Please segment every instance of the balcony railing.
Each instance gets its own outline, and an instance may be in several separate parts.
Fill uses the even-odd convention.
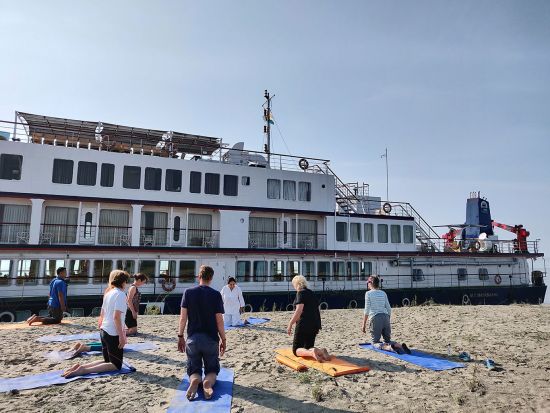
[[[103,226],[98,226],[97,245],[114,245],[127,246],[131,245],[131,228],[126,226]]]
[[[41,229],[39,240],[39,244],[75,244],[77,241],[77,233],[78,225],[48,224],[42,224]]]
[[[187,246],[192,247],[196,247],[217,248],[219,245],[219,230],[215,230],[195,229],[190,228],[187,232]]]
[[[168,243],[168,234],[171,228],[161,228],[153,227],[149,228],[141,227],[140,234],[140,246],[166,246]]]
[[[525,253],[538,254],[538,240],[526,241],[518,244],[517,240],[497,240],[479,239],[475,238],[463,240],[458,239],[451,243],[444,239],[438,238],[430,238],[431,244],[422,242],[418,245],[418,249],[424,252],[433,252],[434,246],[439,251],[443,251],[447,253],[452,252],[489,253],[497,253],[520,254]]]
[[[248,248],[271,248],[275,249],[280,248],[303,249],[326,249],[326,234],[310,233],[278,232],[249,231],[248,242]]]
[[[30,223],[0,223],[0,243],[7,244],[27,244],[29,241],[29,235]]]

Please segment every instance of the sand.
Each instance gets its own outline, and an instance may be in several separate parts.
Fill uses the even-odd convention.
[[[322,312],[323,329],[318,338],[318,344],[328,347],[335,355],[372,367],[368,373],[333,378],[313,370],[306,373],[298,373],[280,365],[275,361],[273,349],[291,345],[291,338],[286,335],[286,325],[291,316],[291,312],[257,313],[253,316],[272,318],[272,322],[253,328],[228,331],[228,351],[221,361],[224,366],[234,369],[235,376],[232,412],[268,412],[279,411],[332,412],[397,411],[401,412],[550,411],[550,306],[511,305],[505,306],[426,306],[394,309],[392,320],[394,339],[408,343],[410,347],[445,355],[450,343],[453,354],[466,350],[475,358],[466,368],[439,372],[429,371],[384,355],[360,349],[357,344],[367,340],[360,332],[362,310],[330,310]],[[161,412],[166,409],[183,375],[185,357],[176,351],[177,316],[139,316],[141,336],[130,341],[150,340],[160,344],[157,352],[127,353],[125,357],[138,371],[134,373],[115,377],[76,381],[65,385],[20,392],[16,395],[0,394],[0,411],[89,412]],[[0,331],[3,346],[0,355],[1,377],[11,377],[68,367],[72,361],[55,364],[42,357],[41,353],[62,348],[63,344],[41,344],[34,340],[44,334],[69,334],[96,329],[97,321],[91,318],[74,319],[75,325],[35,328],[27,330]],[[487,357],[493,358],[501,367],[495,371],[488,371],[481,361]]]

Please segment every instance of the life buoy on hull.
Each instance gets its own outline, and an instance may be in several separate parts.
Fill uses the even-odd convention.
[[[497,274],[494,278],[495,284],[499,285],[500,283],[501,285],[502,280],[501,276]]]
[[[319,305],[319,309],[322,310],[327,310],[329,308],[327,303],[325,302],[321,302]]]
[[[246,304],[244,307],[244,312],[253,312],[253,308],[251,304]]]
[[[469,305],[471,302],[469,296],[466,294],[464,294],[462,298],[462,304],[465,305]]]
[[[169,292],[173,291],[174,290],[176,286],[176,282],[173,280],[168,278],[164,278],[161,283],[161,285],[164,291]]]
[[[303,158],[299,160],[299,167],[303,170],[305,171],[306,170],[309,168],[309,163],[307,159]]]
[[[15,320],[15,315],[11,312],[7,311],[3,311],[5,312],[0,313],[0,322],[14,322]]]
[[[402,301],[402,305],[405,307],[409,307],[410,305],[410,300],[407,298],[403,298]]]
[[[288,305],[287,303],[286,310],[287,311],[294,311],[294,309],[295,309],[293,304],[289,303]]]
[[[355,300],[351,300],[348,305],[349,308],[353,309],[357,308],[357,301]]]

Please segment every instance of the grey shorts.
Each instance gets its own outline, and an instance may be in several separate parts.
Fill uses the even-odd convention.
[[[371,342],[372,344],[381,342],[380,341],[381,336],[386,344],[391,342],[391,332],[390,317],[388,314],[380,313],[369,319],[369,329],[371,336]]]
[[[219,356],[219,342],[206,334],[198,333],[188,337],[186,344],[187,366],[187,371],[188,377],[195,373],[202,375],[204,363],[204,375],[211,373],[219,374],[220,369]]]

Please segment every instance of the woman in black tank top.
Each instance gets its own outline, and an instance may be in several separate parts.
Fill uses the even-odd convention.
[[[133,335],[137,334],[137,319],[139,312],[139,306],[141,299],[141,294],[139,291],[138,287],[140,287],[147,283],[148,279],[147,275],[140,273],[134,275],[134,282],[130,287],[127,294],[128,308],[126,313],[125,322],[127,329],[127,335]]]

